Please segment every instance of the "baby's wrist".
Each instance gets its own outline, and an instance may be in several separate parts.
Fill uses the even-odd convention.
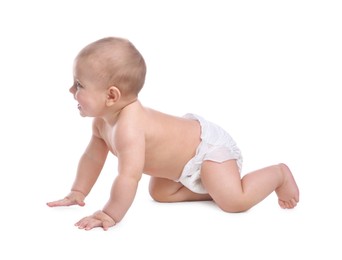
[[[114,217],[110,214],[104,209],[102,209],[101,212],[111,219],[113,221],[115,222],[113,223],[117,223],[117,222]]]
[[[98,210],[100,211],[95,212],[95,215],[101,214],[102,216],[106,216],[104,217],[108,220],[106,221],[112,222],[110,221],[114,222],[115,225],[117,222],[113,217],[103,210]]]
[[[71,194],[74,193],[82,195],[83,197],[87,197],[86,196],[82,191],[73,189],[70,191]]]

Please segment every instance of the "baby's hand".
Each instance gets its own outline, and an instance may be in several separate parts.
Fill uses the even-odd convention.
[[[93,228],[98,227],[102,227],[104,231],[105,230],[109,230],[108,229],[116,224],[114,220],[108,215],[102,211],[97,211],[92,215],[84,218],[77,222],[75,225],[76,226],[80,229],[90,230]]]
[[[84,194],[78,191],[71,191],[68,196],[67,196],[63,199],[51,202],[46,203],[49,207],[64,206],[68,206],[75,205],[84,206],[85,204],[84,202],[85,196]]]

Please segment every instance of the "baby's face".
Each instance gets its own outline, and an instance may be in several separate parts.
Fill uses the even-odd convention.
[[[78,108],[82,116],[96,117],[101,115],[105,108],[106,95],[106,91],[101,80],[99,81],[99,75],[93,65],[93,64],[88,61],[76,58],[74,65],[74,83],[69,90],[73,95],[78,102]]]

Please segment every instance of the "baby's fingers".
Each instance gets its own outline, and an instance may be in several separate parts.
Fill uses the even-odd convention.
[[[86,204],[82,201],[79,202],[75,200],[71,200],[70,198],[66,197],[66,198],[59,200],[51,202],[49,202],[46,204],[50,207],[67,206],[75,205],[77,204],[81,206],[83,206]]]
[[[101,221],[90,216],[82,219],[76,223],[75,224],[79,229],[90,230],[93,228],[97,227],[101,227],[102,226],[102,222]]]
[[[100,211],[95,212],[93,215],[89,216],[83,218],[75,224],[79,229],[90,230],[93,228],[98,227],[102,227],[105,231],[109,229],[111,227],[115,225],[115,221],[109,216],[103,212],[99,210]]]
[[[65,198],[63,199],[51,202],[49,202],[46,204],[50,207],[64,206],[68,206],[73,204],[72,203],[68,198]]]

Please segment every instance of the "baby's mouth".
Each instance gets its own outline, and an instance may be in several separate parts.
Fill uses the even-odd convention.
[[[78,103],[77,107],[80,111],[81,108],[80,103],[79,105]]]

